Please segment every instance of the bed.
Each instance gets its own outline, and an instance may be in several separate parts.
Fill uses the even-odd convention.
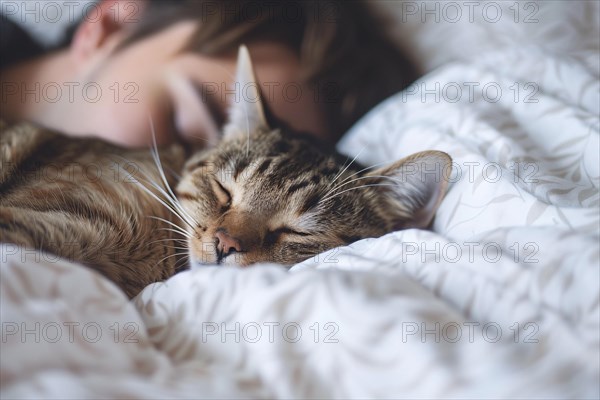
[[[0,286],[2,333],[0,366],[1,398],[545,398],[600,398],[600,196],[600,124],[599,7],[597,2],[539,2],[479,2],[470,22],[464,4],[458,4],[464,15],[460,21],[444,3],[428,3],[432,11],[422,23],[424,2],[382,2],[374,5],[386,17],[405,22],[391,27],[399,46],[408,46],[426,74],[412,86],[377,106],[347,133],[339,145],[340,151],[369,165],[395,160],[420,150],[435,149],[448,152],[454,159],[450,188],[429,231],[407,230],[333,249],[292,267],[289,271],[277,265],[261,265],[247,269],[205,267],[182,272],[167,281],[148,286],[131,302],[110,282],[90,270],[52,256],[3,244]],[[493,22],[498,8],[504,17]]]

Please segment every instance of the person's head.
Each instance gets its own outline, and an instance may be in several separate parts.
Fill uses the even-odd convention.
[[[331,141],[338,139],[358,118],[384,98],[405,87],[416,77],[408,60],[384,37],[364,3],[357,1],[272,1],[220,0],[159,1],[103,0],[90,10],[75,30],[70,43],[62,53],[70,62],[54,65],[63,75],[61,100],[38,109],[33,118],[54,128],[63,128],[67,131],[87,131],[124,144],[143,145],[148,143],[148,112],[153,117],[159,140],[169,137],[175,132],[186,138],[216,139],[216,132],[224,120],[227,103],[236,100],[229,85],[233,82],[237,49],[243,43],[249,47],[264,97],[274,115],[298,129],[312,132]],[[48,62],[44,67],[52,71],[53,65]]]

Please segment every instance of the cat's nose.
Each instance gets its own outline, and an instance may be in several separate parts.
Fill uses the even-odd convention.
[[[242,252],[242,247],[240,241],[226,233],[224,230],[218,230],[215,234],[217,251],[224,257],[232,253],[237,252]]]

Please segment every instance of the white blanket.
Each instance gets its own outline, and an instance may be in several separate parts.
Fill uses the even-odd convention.
[[[377,107],[346,135],[339,149],[368,164],[392,161],[419,150],[440,149],[454,157],[453,182],[430,231],[406,230],[332,250],[287,270],[275,265],[244,269],[210,267],[183,272],[163,283],[151,284],[131,303],[114,285],[89,270],[42,254],[3,244],[0,287],[2,331],[0,368],[1,398],[88,398],[111,397],[156,398],[416,398],[600,398],[600,363],[599,136],[600,84],[596,48],[580,50],[583,57],[565,57],[537,46],[525,45],[481,54],[468,61],[447,64]]]

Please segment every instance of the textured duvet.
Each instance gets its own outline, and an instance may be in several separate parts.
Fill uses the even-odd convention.
[[[344,137],[339,150],[369,165],[391,161],[421,150],[435,149],[448,152],[454,160],[449,191],[438,212],[431,231],[408,230],[330,250],[287,270],[273,264],[244,269],[208,267],[182,272],[164,283],[151,284],[131,302],[111,283],[90,270],[48,255],[3,244],[0,288],[2,332],[0,367],[1,398],[389,398],[599,398],[600,361],[599,138],[600,91],[597,20],[585,16],[598,7],[578,2],[575,24],[549,19],[536,28],[545,30],[547,45],[514,42],[468,57],[449,57],[437,67],[412,86],[376,107]],[[562,48],[564,35],[579,38],[566,51]],[[430,46],[424,33],[421,48]]]

